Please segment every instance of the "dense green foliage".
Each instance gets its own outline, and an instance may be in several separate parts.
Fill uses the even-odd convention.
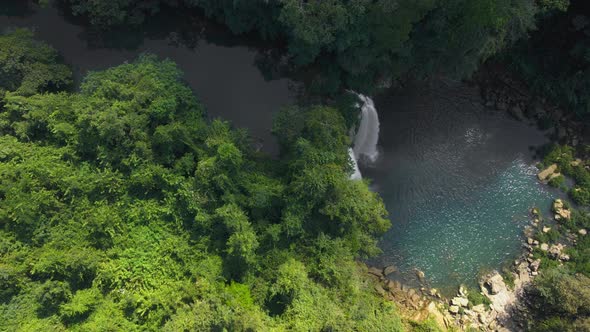
[[[323,91],[333,92],[343,87],[364,91],[374,90],[377,83],[390,83],[406,74],[427,75],[443,72],[463,76],[474,71],[479,63],[525,34],[534,27],[535,15],[555,7],[564,7],[565,0],[550,1],[484,0],[475,1],[467,0],[402,0],[398,1],[382,0],[256,0],[252,1],[186,0],[179,1],[161,0],[144,1],[120,0],[107,2],[83,0],[67,0],[74,14],[87,16],[93,24],[105,27],[118,24],[137,24],[164,6],[177,6],[200,9],[207,15],[225,24],[236,34],[254,31],[267,40],[285,42],[292,66],[307,71],[306,77],[311,77],[311,86]]]
[[[554,267],[544,270],[541,276],[535,280],[535,286],[531,292],[532,298],[533,308],[537,316],[534,323],[533,331],[572,332],[577,332],[590,331],[590,278],[586,275],[579,273],[573,273],[567,268]]]
[[[570,220],[562,220],[547,233],[539,232],[538,241],[551,244],[561,240],[565,231],[579,236],[574,246],[567,247],[566,252],[570,257],[569,261],[561,263],[546,252],[537,249],[534,257],[542,260],[540,277],[536,278],[533,287],[528,291],[530,305],[534,318],[531,330],[535,331],[568,332],[590,331],[590,236],[578,234],[580,229],[590,230],[590,213],[583,209],[572,209],[572,214]],[[574,148],[566,146],[554,146],[546,156],[544,160],[545,165],[554,163],[558,164],[559,171],[573,178],[576,184],[570,191],[571,197],[582,205],[589,205],[588,201],[581,199],[590,188],[588,184],[590,177],[590,172],[585,166],[588,162],[581,160],[575,160]]]
[[[575,183],[571,189],[565,188],[568,192],[573,201],[582,206],[590,206],[590,173],[585,167],[588,165],[580,159],[576,160],[575,155],[575,148],[568,146],[564,146],[554,145],[549,152],[544,158],[543,163],[544,166],[548,166],[555,163],[558,167],[559,172],[573,179]],[[558,187],[565,187],[563,184],[563,177],[557,177],[556,183],[553,183]]]
[[[0,96],[5,90],[13,91],[22,95],[31,95],[37,92],[51,91],[55,91],[66,88],[71,84],[71,72],[69,68],[61,64],[57,64],[57,53],[54,49],[42,42],[37,41],[32,38],[32,32],[24,29],[18,29],[8,34],[0,35]]]
[[[336,110],[323,107],[286,111],[277,121],[277,134],[282,143],[284,159],[276,162],[252,151],[248,136],[221,121],[206,122],[201,106],[188,87],[180,82],[181,74],[173,63],[145,55],[135,62],[87,75],[78,92],[21,94],[18,86],[10,86],[2,100],[0,116],[0,306],[0,331],[199,331],[203,330],[396,331],[403,327],[393,305],[375,295],[371,283],[354,257],[376,253],[375,238],[390,226],[381,200],[362,181],[349,181],[348,139],[343,117]],[[30,35],[21,31],[16,34],[28,46]],[[284,121],[286,115],[296,113],[296,121]],[[29,61],[24,57],[10,61]]]
[[[570,112],[574,112],[586,119],[590,112],[590,6],[586,0],[572,0],[571,5],[567,11],[560,11],[544,16],[539,25],[539,29],[530,38],[518,43],[516,47],[507,54],[507,60],[512,66],[537,93],[549,98],[563,107]]]

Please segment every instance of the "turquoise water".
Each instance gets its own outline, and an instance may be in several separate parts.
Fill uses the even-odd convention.
[[[474,286],[482,272],[498,268],[517,257],[521,251],[524,226],[530,223],[529,211],[535,205],[548,213],[553,193],[537,181],[532,148],[548,142],[543,134],[530,125],[510,119],[504,114],[486,110],[480,106],[477,91],[460,84],[449,86],[417,89],[377,100],[381,117],[380,158],[374,165],[362,169],[364,176],[371,179],[373,188],[381,194],[389,211],[393,226],[381,241],[382,255],[371,263],[384,265],[395,264],[401,272],[394,276],[410,284],[416,284],[415,269],[423,271],[430,286],[452,293],[460,283]]]

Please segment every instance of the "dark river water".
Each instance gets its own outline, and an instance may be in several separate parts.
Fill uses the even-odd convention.
[[[4,15],[0,14],[0,28],[4,29],[12,27],[28,27],[35,30],[37,38],[47,42],[59,51],[66,63],[72,65],[78,78],[83,77],[87,71],[101,70],[118,65],[126,61],[133,61],[139,55],[146,52],[174,60],[185,74],[184,78],[205,106],[209,115],[231,121],[237,127],[248,128],[254,137],[264,143],[263,150],[272,153],[276,152],[277,146],[270,133],[273,113],[293,102],[293,96],[288,79],[266,80],[255,64],[258,49],[245,43],[241,44],[225,30],[212,24],[205,24],[201,21],[184,21],[179,17],[162,15],[150,21],[150,27],[136,31],[116,31],[106,34],[86,29],[81,25],[68,22],[57,9],[32,7],[31,11],[22,11],[17,4],[27,1],[5,1],[8,5],[4,9]],[[15,10],[8,10],[10,4]]]
[[[380,242],[384,254],[372,261],[377,264],[394,264],[400,268],[399,278],[408,283],[415,281],[415,267],[425,272],[428,282],[434,287],[450,290],[462,283],[473,285],[481,272],[499,267],[519,254],[523,227],[529,221],[528,212],[533,205],[548,210],[552,193],[536,182],[532,148],[547,142],[543,134],[534,128],[483,108],[476,90],[459,83],[446,84],[439,83],[434,87],[416,87],[374,98],[381,119],[380,157],[374,165],[362,167],[363,175],[371,180],[373,189],[381,194],[389,211],[393,226]],[[231,121],[237,127],[247,128],[252,135],[263,143],[262,150],[276,154],[276,144],[270,134],[273,113],[295,101],[293,83],[286,79],[267,80],[255,64],[261,49],[236,39],[221,28],[195,20],[187,22],[175,17],[162,17],[149,20],[148,27],[138,31],[117,31],[108,34],[98,33],[62,16],[57,9],[48,8],[23,11],[22,1],[4,1],[0,13],[0,28],[27,27],[35,29],[38,38],[51,44],[75,70],[78,80],[89,70],[102,70],[134,59],[141,53],[148,52],[175,61],[185,74],[185,79],[206,107],[209,115]]]

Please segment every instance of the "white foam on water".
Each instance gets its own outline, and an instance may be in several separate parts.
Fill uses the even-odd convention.
[[[363,103],[361,107],[361,121],[357,130],[353,144],[353,150],[358,162],[361,158],[366,158],[371,162],[375,162],[378,156],[377,146],[379,137],[379,129],[380,125],[377,111],[371,98],[360,94],[356,94]]]
[[[377,111],[373,101],[370,97],[360,94],[355,93],[362,102],[360,117],[360,123],[355,135],[353,142],[353,147],[349,151],[350,158],[351,158],[354,165],[354,172],[351,176],[351,179],[362,179],[362,175],[360,172],[358,165],[359,160],[366,161],[373,163],[377,160],[379,154],[377,147],[379,136],[379,129],[380,125]]]

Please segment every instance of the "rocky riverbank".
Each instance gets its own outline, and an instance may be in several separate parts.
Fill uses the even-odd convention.
[[[543,129],[550,130],[552,139],[562,144],[567,144],[575,147],[590,137],[590,128],[572,112],[568,112],[560,107],[553,104],[541,96],[536,96],[523,81],[514,76],[511,72],[498,63],[489,63],[482,66],[472,80],[479,86],[484,105],[490,109],[509,113],[513,117],[522,121],[530,121]]]
[[[457,294],[451,298],[444,298],[434,289],[429,288],[423,281],[418,288],[412,288],[387,278],[396,268],[391,266],[383,268],[372,267],[367,271],[375,281],[375,291],[385,298],[396,303],[405,319],[421,321],[431,316],[443,328],[455,330],[500,331],[526,331],[532,318],[528,310],[529,290],[535,278],[543,273],[544,267],[564,264],[570,260],[567,249],[574,246],[580,237],[586,236],[588,230],[582,229],[570,232],[564,225],[571,219],[572,211],[565,201],[558,199],[553,202],[551,217],[544,219],[538,209],[532,209],[530,225],[526,227],[522,255],[501,272],[494,271],[482,277],[478,289],[459,288]],[[587,126],[574,115],[533,94],[525,84],[497,65],[487,65],[474,77],[474,83],[480,87],[484,106],[494,112],[506,112],[516,119],[536,125],[547,131],[553,141],[574,146],[581,146],[587,141],[589,132]],[[553,164],[541,169],[537,176],[539,180],[546,184],[552,180],[563,176],[558,170],[564,167]],[[572,167],[582,166],[588,169],[590,164],[578,159],[572,159]],[[418,271],[417,278],[424,280],[424,274]]]
[[[549,240],[551,233],[561,229],[560,225],[569,220],[572,214],[568,204],[560,199],[556,199],[552,206],[553,217],[545,219],[537,208],[531,209],[531,223],[525,229],[525,240],[522,255],[514,261],[510,268],[502,273],[494,271],[482,277],[478,289],[467,289],[461,286],[456,295],[451,298],[443,298],[437,290],[426,286],[424,273],[416,269],[416,277],[423,286],[418,289],[409,287],[397,281],[389,279],[397,270],[393,265],[384,268],[368,267],[368,275],[375,280],[375,291],[385,298],[396,303],[402,314],[408,320],[421,321],[432,317],[440,326],[446,329],[489,331],[525,331],[530,317],[527,304],[527,289],[536,277],[542,273],[543,259],[550,259],[560,264],[569,261],[570,257],[566,252],[567,247],[575,244],[578,237],[587,235],[587,230],[583,229],[576,234],[571,234],[566,231],[558,233],[563,235],[557,240]],[[549,180],[558,169],[550,166],[539,173],[538,178],[543,181]]]

